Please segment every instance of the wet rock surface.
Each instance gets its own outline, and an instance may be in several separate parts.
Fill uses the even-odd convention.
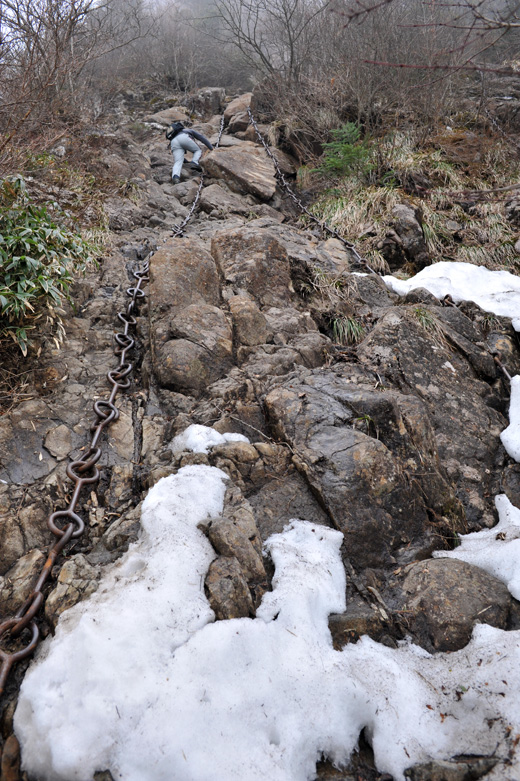
[[[112,351],[118,311],[124,310],[133,267],[154,246],[146,304],[138,312],[134,378],[127,393],[119,398],[120,418],[107,432],[99,465],[103,476],[95,492],[84,492],[77,512],[87,521],[87,531],[53,570],[41,623],[44,634],[52,631],[62,611],[94,591],[104,565],[118,557],[138,535],[140,501],[157,480],[190,463],[209,463],[225,471],[231,478],[223,518],[211,520],[204,529],[216,553],[204,586],[217,620],[252,616],[271,581],[272,563],[262,555],[262,543],[295,517],[341,529],[347,585],[347,611],[329,618],[333,643],[339,649],[365,634],[391,645],[408,636],[431,652],[464,647],[477,620],[507,629],[518,606],[501,583],[472,566],[446,559],[430,560],[432,550],[453,546],[457,534],[496,523],[493,495],[503,489],[518,507],[520,494],[519,468],[506,456],[498,436],[506,425],[507,397],[489,350],[498,344],[513,372],[520,366],[518,347],[505,321],[493,331],[485,330],[483,313],[474,304],[449,309],[424,291],[399,299],[377,278],[352,275],[350,254],[338,240],[322,238],[288,223],[291,215],[282,213],[272,164],[260,146],[242,138],[248,95],[226,108],[227,133],[220,148],[202,158],[207,175],[199,210],[181,238],[171,238],[172,225],[186,214],[199,183],[186,168],[182,184],[170,185],[171,159],[164,153],[163,132],[151,126],[141,147],[126,158],[132,176],[139,177],[136,202],[119,197],[105,207],[115,242],[99,268],[76,285],[77,306],[66,319],[67,339],[60,350],[46,343],[36,364],[30,397],[0,419],[0,599],[2,615],[15,611],[27,598],[51,541],[46,516],[71,498],[65,466],[84,452],[92,419],[92,402],[108,395],[106,373],[118,364]],[[171,451],[172,438],[194,422],[247,436],[251,444],[235,442],[213,448],[208,454]],[[496,760],[484,758],[429,764],[409,770],[410,779],[480,779]],[[394,228],[401,257],[420,266],[427,263],[418,215],[397,210]],[[22,664],[10,684],[0,725],[3,738],[2,779],[19,780],[16,747],[8,738],[17,689],[24,668]],[[335,341],[330,322],[330,311],[362,320],[364,333],[355,348]],[[364,757],[349,772],[320,763],[317,778],[382,778]],[[210,132],[224,99],[220,91],[204,90],[196,98]],[[146,121],[165,125],[183,113],[182,106],[146,115]],[[338,278],[349,294],[341,300],[336,296]]]

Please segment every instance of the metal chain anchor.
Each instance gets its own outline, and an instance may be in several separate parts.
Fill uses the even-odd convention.
[[[202,172],[200,178],[198,188],[193,202],[188,213],[181,224],[179,225],[174,224],[174,229],[171,237],[180,237],[184,234],[184,229],[191,219],[196,210],[204,184],[204,172]],[[219,130],[216,145],[215,143],[214,148],[218,148],[223,133],[224,125],[224,114],[221,117]]]
[[[123,327],[115,336],[116,346],[113,353],[120,358],[118,366],[106,374],[112,389],[108,399],[96,401],[93,406],[98,422],[91,425],[91,440],[87,451],[81,458],[67,465],[66,473],[74,486],[72,498],[67,509],[54,511],[47,520],[48,527],[58,539],[51,548],[30,595],[16,614],[0,623],[0,641],[4,640],[4,648],[0,647],[0,696],[2,695],[10,672],[16,663],[30,657],[40,640],[40,632],[35,618],[44,601],[43,588],[59,555],[71,540],[79,538],[85,530],[84,520],[75,511],[83,487],[97,483],[101,477],[97,464],[102,454],[99,443],[102,432],[113,422],[119,419],[119,411],[114,403],[118,391],[129,389],[133,364],[127,360],[127,353],[135,346],[135,340],[128,331],[138,324],[134,314],[145,296],[142,285],[148,281],[149,260],[154,251],[150,251],[139,269],[132,272],[137,284],[127,289],[130,300],[125,311],[120,311],[117,316]],[[24,646],[15,650],[6,650],[5,645],[12,647],[24,631],[27,635]]]
[[[346,239],[337,231],[325,222],[320,220],[308,210],[289,185],[283,173],[275,156],[261,134],[255,119],[249,106],[247,110],[250,122],[254,129],[257,137],[263,146],[266,153],[272,161],[275,167],[276,177],[285,191],[303,213],[307,216],[325,232],[328,233],[337,239],[354,255],[356,261],[360,264],[366,267],[369,272],[376,276],[380,276],[371,267],[366,259],[361,256],[354,245]]]

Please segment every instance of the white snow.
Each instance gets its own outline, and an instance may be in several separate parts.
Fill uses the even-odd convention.
[[[324,754],[340,765],[346,763],[363,727],[371,737],[378,768],[401,780],[406,767],[429,758],[494,751],[507,726],[520,731],[520,634],[478,626],[470,644],[460,652],[432,657],[413,644],[394,650],[365,638],[340,652],[333,650],[327,622],[328,614],[345,610],[345,576],[340,553],[343,534],[316,524],[296,520],[266,543],[276,567],[272,592],[265,595],[256,618],[214,622],[203,591],[204,575],[214,553],[196,523],[221,511],[226,475],[213,467],[189,466],[162,480],[150,491],[143,508],[144,533],[119,564],[109,567],[97,593],[62,616],[54,640],[47,641],[23,681],[15,721],[16,732],[22,743],[24,769],[42,781],[90,781],[95,770],[110,769],[114,778],[129,781],[302,781],[313,777],[317,760]]]
[[[175,437],[170,444],[170,449],[174,452],[181,452],[184,450],[201,453],[207,453],[212,447],[229,442],[250,442],[247,438],[241,434],[231,433],[221,434],[212,428],[197,424],[193,424]]]
[[[409,280],[401,280],[389,275],[382,277],[389,288],[399,295],[405,295],[412,290],[423,287],[440,299],[449,294],[455,303],[465,300],[470,300],[478,304],[481,308],[498,316],[513,318],[513,328],[520,331],[520,278],[506,271],[492,271],[480,266],[464,263],[441,261],[425,268]]]
[[[511,379],[511,394],[509,412],[510,425],[500,434],[501,441],[510,457],[520,463],[520,376],[516,375]]]

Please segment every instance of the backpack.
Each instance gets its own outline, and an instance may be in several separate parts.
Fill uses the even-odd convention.
[[[166,140],[170,141],[177,135],[181,132],[185,130],[184,125],[180,122],[173,122],[166,132]]]

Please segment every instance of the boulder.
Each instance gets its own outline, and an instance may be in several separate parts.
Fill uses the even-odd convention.
[[[229,122],[229,132],[234,133],[240,133],[246,130],[249,124],[249,116],[247,111],[240,111],[232,116]]]
[[[172,107],[147,116],[145,117],[144,121],[147,122],[156,123],[167,127],[173,122],[180,121],[184,122],[188,120],[189,116],[187,110],[181,107]]]
[[[404,597],[403,608],[407,626],[422,646],[437,651],[454,651],[462,648],[469,642],[475,622],[486,623],[505,630],[509,615],[512,598],[507,588],[502,582],[477,567],[455,559],[440,558],[411,564],[403,585]]]
[[[213,150],[204,157],[204,166],[207,173],[217,179],[224,179],[231,189],[242,194],[251,194],[263,201],[268,201],[273,197],[276,191],[276,183],[274,165],[261,149],[251,146],[237,146],[226,148],[222,146]]]
[[[441,474],[432,430],[421,405],[411,406],[409,398],[396,392],[376,392],[366,387],[349,388],[339,367],[336,371],[300,372],[271,390],[265,397],[265,405],[274,432],[293,448],[295,463],[339,529],[344,533],[346,553],[361,567],[386,567],[397,561],[405,563],[415,555],[427,555],[434,547],[433,531],[429,526],[423,492],[427,490],[432,503],[441,512],[444,505],[450,503],[450,492]],[[403,481],[400,474],[405,466],[418,474],[416,479]]]
[[[288,255],[274,233],[267,230],[258,230],[245,226],[244,228],[220,233],[213,238],[211,245],[211,252],[225,280],[236,289],[244,289],[257,301],[262,305],[287,304],[287,300],[290,296],[291,282]]]
[[[501,405],[487,383],[476,378],[474,369],[442,333],[444,311],[440,306],[425,315],[425,306],[391,307],[379,320],[373,329],[357,348],[357,354],[362,364],[383,376],[404,392],[422,400],[435,434],[436,447],[440,458],[463,506],[470,531],[495,524],[495,513],[491,497],[493,493],[490,477],[495,467],[500,445],[499,435],[507,423],[502,415],[493,408]],[[470,343],[472,331],[468,327],[463,333]],[[475,354],[479,351],[478,344],[473,342]],[[460,311],[461,329],[463,315]]]
[[[254,302],[244,296],[237,295],[230,298],[228,302],[233,322],[234,336],[237,343],[241,345],[252,346],[266,343],[272,336],[272,332],[265,317]]]
[[[171,319],[169,335],[174,338],[166,340],[156,351],[156,374],[161,386],[182,392],[200,393],[210,384],[226,374],[233,364],[232,351],[232,335],[231,328],[224,314],[219,308],[201,303],[189,305]]]
[[[227,124],[235,114],[246,111],[251,104],[252,92],[248,92],[243,94],[229,102],[224,112],[224,118]]]
[[[219,278],[215,262],[204,246],[202,242],[195,238],[176,238],[166,244],[152,256],[150,267],[150,292],[152,328],[165,312],[169,316],[178,308],[183,308],[193,303],[206,303],[216,307],[220,301],[220,289]]]
[[[216,213],[223,215],[230,213],[245,214],[249,214],[255,209],[245,198],[230,192],[216,183],[202,189],[200,204],[203,211],[211,213]]]
[[[419,210],[413,208],[407,204],[398,204],[392,209],[393,222],[392,229],[387,235],[380,248],[383,255],[389,264],[391,270],[399,267],[406,262],[413,263],[415,268],[419,270],[430,264],[431,260],[426,244],[421,224],[421,218]]]
[[[194,111],[206,117],[210,117],[221,113],[225,98],[225,89],[217,87],[202,88],[190,99]]]
[[[206,592],[211,606],[215,613],[217,620],[223,620],[242,617],[254,616],[254,605],[245,579],[240,566],[236,558],[221,557],[214,560],[209,568],[205,583]]]

